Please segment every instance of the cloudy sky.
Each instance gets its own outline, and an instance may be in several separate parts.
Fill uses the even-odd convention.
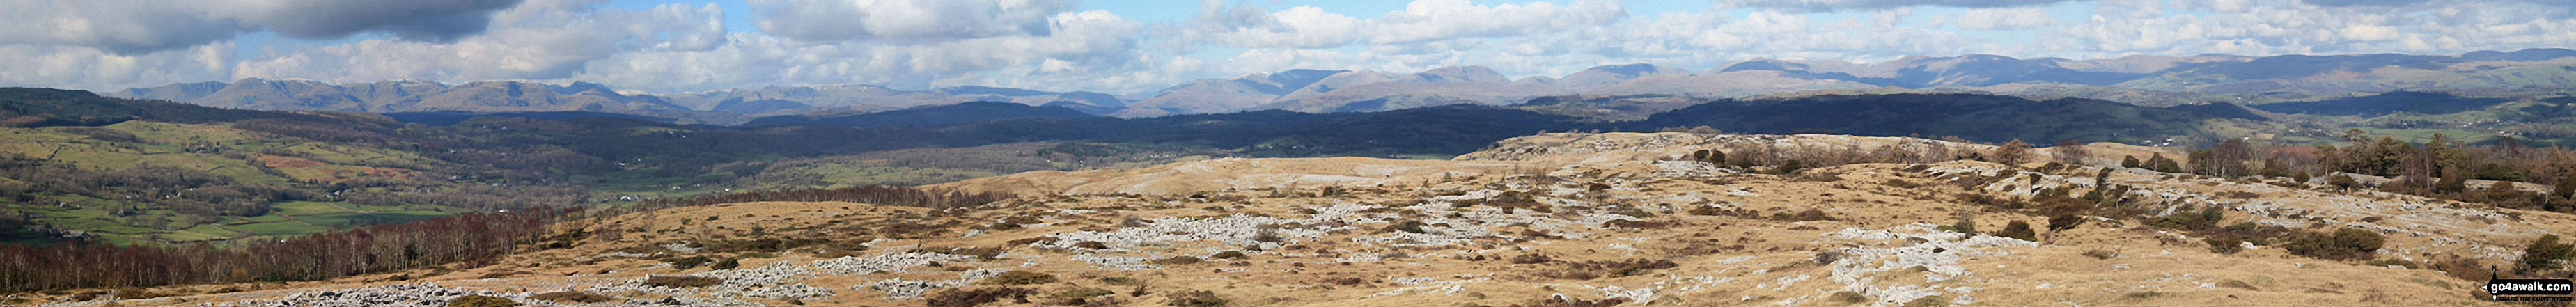
[[[1656,63],[1701,70],[1734,61],[1763,57],[1874,62],[1910,55],[1994,54],[2021,57],[2110,58],[2124,55],[2405,53],[2454,54],[2470,51],[2576,46],[2576,18],[2561,0],[1799,0],[1638,1],[1604,0],[1488,1],[1450,0],[1204,1],[1006,0],[727,0],[723,1],[551,0],[0,0],[0,86],[35,86],[99,90],[252,77],[358,82],[405,79],[451,82],[508,79],[596,82],[627,89],[667,93],[796,84],[878,84],[910,89],[970,85],[1143,94],[1180,82],[1300,68],[1412,71],[1444,66],[1486,65],[1512,76],[1559,75],[1603,64]]]

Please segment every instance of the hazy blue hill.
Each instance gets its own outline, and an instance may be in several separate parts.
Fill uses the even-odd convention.
[[[2425,114],[2448,114],[2484,108],[2508,102],[2511,99],[2463,97],[2447,93],[2429,92],[2399,91],[2375,95],[2318,101],[2276,103],[2256,105],[2252,108],[2279,113],[2375,116],[2398,112],[2405,112]]]
[[[39,88],[0,88],[0,126],[25,127],[54,126],[96,126],[113,124],[130,120],[149,119],[170,122],[193,123],[231,121],[262,118],[311,117],[307,115],[218,108],[151,100],[136,100],[104,97],[88,91]]]
[[[566,120],[601,117],[631,119],[659,123],[674,123],[675,119],[615,113],[572,111],[534,112],[499,112],[495,113],[450,111],[438,112],[407,112],[382,114],[399,122],[438,126],[454,125],[479,117],[509,117],[548,120]]]
[[[2042,101],[2006,96],[1959,94],[1898,94],[1890,95],[1828,95],[1776,100],[1718,100],[1655,115],[1644,121],[1622,125],[1632,131],[1654,127],[1708,126],[1727,131],[1754,133],[1787,133],[1816,132],[1876,136],[1957,136],[1971,140],[1993,142],[2015,139],[2037,142],[2071,139],[2087,141],[2134,141],[2189,134],[2204,120],[2240,117],[2246,114],[2212,114],[2199,107],[2154,108],[2091,99],[2062,99]]]
[[[969,102],[952,105],[933,106],[881,112],[822,117],[796,116],[780,116],[755,119],[743,125],[751,127],[805,125],[865,127],[884,126],[933,126],[1017,118],[1095,117],[1095,115],[1064,107],[1044,106],[1034,106],[1003,102]]]
[[[2576,50],[2556,48],[2534,48],[2510,52],[2488,51],[2477,51],[2464,54],[2461,58],[2470,60],[2485,61],[2536,61],[2549,60],[2568,57],[2576,57]]]

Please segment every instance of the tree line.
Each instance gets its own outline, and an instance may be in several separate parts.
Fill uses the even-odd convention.
[[[201,243],[186,245],[118,245],[82,240],[44,246],[0,245],[0,292],[37,291],[59,289],[139,287],[184,284],[294,281],[309,281],[457,263],[476,268],[516,252],[540,248],[534,244],[557,236],[580,235],[579,229],[550,230],[553,223],[594,219],[665,208],[762,201],[838,201],[936,208],[960,208],[1009,199],[1010,194],[978,193],[874,185],[868,186],[761,191],[660,200],[607,210],[589,210],[522,205],[523,209],[463,214],[225,247]]]
[[[2230,178],[2253,176],[2287,178],[2299,183],[2322,183],[2340,188],[2376,188],[2380,191],[2495,205],[2499,207],[2562,212],[2576,212],[2576,176],[2576,149],[2529,147],[2516,138],[2506,137],[2484,144],[2469,144],[2437,133],[2421,143],[2384,136],[2373,137],[2357,129],[2345,132],[2346,145],[2280,146],[2242,139],[2228,139],[2191,151],[2184,170],[2160,169],[2154,166],[2124,165],[2136,167]],[[2372,185],[2351,175],[2381,176],[2391,180]],[[2536,184],[2549,187],[2540,191],[2515,187],[2514,182]],[[2481,186],[2467,184],[2471,179],[2494,181]]]
[[[82,241],[46,246],[0,245],[0,292],[35,291],[57,289],[139,287],[181,284],[298,281],[316,280],[461,262],[478,266],[511,253],[518,244],[532,242],[544,235],[544,226],[578,211],[536,209],[489,213],[472,213],[248,244],[227,248],[202,243],[186,245],[119,245]]]

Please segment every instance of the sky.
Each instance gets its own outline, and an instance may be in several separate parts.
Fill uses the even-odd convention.
[[[778,85],[872,84],[911,89],[972,85],[1144,95],[1177,83],[1296,69],[1356,69],[1407,73],[1444,66],[1483,65],[1513,77],[1560,76],[1598,65],[1655,63],[1698,71],[1756,58],[1876,62],[1912,55],[1946,56],[1970,54],[2091,59],[2136,55],[2455,54],[2472,51],[2576,47],[2576,15],[2563,0],[1740,0],[1680,1],[1565,0],[1521,1],[1419,0],[1230,1],[978,0],[0,0],[0,85],[111,91],[186,82],[295,78],[340,82],[426,80],[452,83],[487,80],[585,81],[645,92],[676,93]]]

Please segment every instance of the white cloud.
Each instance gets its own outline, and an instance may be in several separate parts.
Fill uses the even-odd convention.
[[[0,84],[82,88],[97,91],[113,91],[127,85],[197,82],[226,78],[225,72],[231,68],[232,43],[222,42],[175,50],[137,55],[122,55],[93,48],[76,46],[0,45],[0,69]]]
[[[806,41],[881,40],[930,42],[1014,35],[1046,35],[1051,16],[1071,8],[1074,3],[1069,0],[753,0],[748,3],[763,16],[757,24],[763,31],[785,37]]]
[[[1936,6],[1982,8],[2040,5],[2060,2],[2079,1],[2077,0],[1717,0],[1718,5],[1729,7],[1750,7],[1773,8],[1796,11],[1870,10],[1918,6]]]
[[[2023,29],[2046,26],[2053,20],[2043,8],[2033,7],[2014,7],[2012,8],[1983,8],[1969,9],[1953,20],[1954,25],[1962,29],[1975,30]]]
[[[1472,4],[1465,0],[1415,0],[1403,9],[1370,19],[1370,41],[1382,44],[1407,43],[1467,37],[1506,36],[1561,29],[1606,26],[1628,15],[1619,2],[1608,0],[1578,0],[1562,6],[1551,3],[1509,4],[1486,6]]]
[[[1348,45],[1356,40],[1362,23],[1360,19],[1330,12],[1315,6],[1299,6],[1276,12],[1263,12],[1258,7],[1239,6],[1228,9],[1216,7],[1216,3],[1209,1],[1198,16],[1194,17],[1188,35],[1219,46],[1261,48],[1328,48]]]
[[[1559,75],[1602,64],[1655,63],[1701,70],[1755,57],[1876,62],[1909,55],[1995,54],[2022,57],[2103,58],[2134,54],[2447,53],[2576,45],[2576,23],[2567,8],[2531,0],[2341,2],[2310,0],[2248,0],[2092,1],[2089,17],[2050,13],[2081,5],[2042,6],[2059,0],[1717,0],[1706,10],[1636,14],[1617,0],[1553,0],[1519,4],[1482,4],[1459,0],[1418,0],[1392,12],[1349,12],[1314,6],[1219,5],[1221,0],[1203,2],[1197,15],[1171,24],[1146,24],[1107,11],[1075,11],[1072,0],[751,0],[750,29],[727,29],[724,7],[697,2],[628,10],[599,0],[439,1],[208,0],[240,6],[190,10],[165,2],[126,0],[70,1],[0,0],[0,84],[104,89],[250,77],[296,77],[343,81],[426,79],[452,82],[495,79],[582,80],[647,91],[674,92],[781,84],[880,84],[906,88],[969,85],[1139,93],[1198,78],[1224,78],[1298,68],[1412,71],[1452,65],[1485,65],[1511,76]],[[261,30],[292,38],[364,36],[355,41],[296,41],[235,49],[231,37]],[[344,14],[297,20],[297,10]]]
[[[337,38],[360,32],[377,31],[412,40],[449,41],[484,31],[494,11],[518,5],[519,0],[303,0],[281,1],[232,0],[192,1],[104,0],[82,1],[0,0],[0,33],[0,44],[38,44],[86,46],[125,55],[133,55],[196,46],[230,39],[241,32],[270,31],[292,37],[312,39]]]

